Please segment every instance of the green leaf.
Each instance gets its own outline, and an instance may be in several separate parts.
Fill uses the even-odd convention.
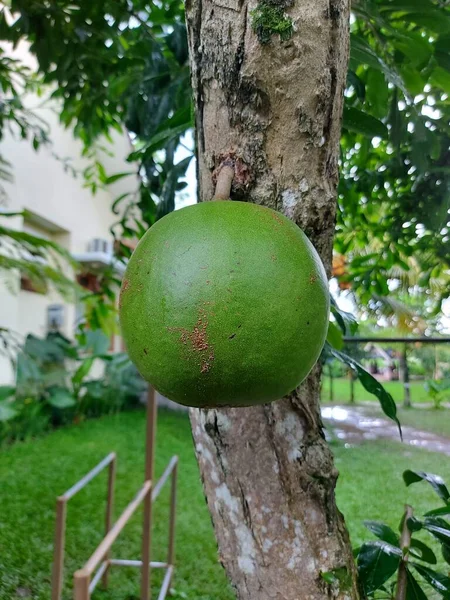
[[[114,174],[105,178],[104,182],[107,186],[108,185],[112,184],[121,179],[136,174],[136,173],[132,171],[130,172],[123,172]]]
[[[445,598],[448,598],[450,593],[450,578],[445,575],[434,570],[419,564],[410,562],[412,563],[409,564],[413,565],[417,572],[439,593]]]
[[[383,541],[388,543],[394,546],[399,547],[399,538],[397,534],[387,525],[383,523],[378,521],[366,520],[363,525],[369,530],[377,537]]]
[[[377,137],[384,138],[388,138],[388,130],[385,124],[371,115],[370,115],[355,108],[349,107],[344,107],[343,122],[343,127],[350,131],[361,134],[369,138]]]
[[[425,82],[420,73],[413,67],[409,65],[404,65],[400,67],[400,72],[406,86],[411,95],[415,96],[420,94],[424,90]]]
[[[330,321],[328,328],[327,339],[328,343],[333,347],[339,350],[343,348],[343,336],[341,331],[334,323]]]
[[[427,64],[432,55],[433,49],[429,42],[421,36],[412,32],[408,32],[407,34],[403,34],[393,41],[393,46],[404,54],[408,58],[411,65],[417,67]]]
[[[28,356],[22,352],[20,352],[17,359],[17,366],[16,381],[18,387],[28,382],[33,381],[38,381],[42,378],[42,374],[35,360]]]
[[[10,420],[16,417],[18,413],[16,409],[11,406],[11,403],[3,401],[4,402],[0,402],[0,422],[5,422]]]
[[[366,93],[365,84],[359,76],[353,71],[349,70],[347,74],[347,86],[352,86],[357,94],[358,98],[364,101]]]
[[[409,569],[407,569],[407,583],[406,596],[406,600],[427,600],[427,596],[418,583],[414,577]]]
[[[357,561],[360,580],[366,594],[371,594],[382,586],[397,570],[402,557],[402,553],[400,549],[381,541],[377,541],[363,544],[358,555],[358,561]]]
[[[412,21],[418,25],[428,29],[434,33],[443,34],[450,32],[450,21],[447,16],[447,18],[442,18],[442,14],[439,10],[435,10],[425,14],[421,13],[414,13],[410,14],[408,18]]]
[[[418,518],[414,517],[410,517],[409,519],[408,517],[407,524],[408,528],[411,532],[415,532],[419,531],[423,528],[423,524]]]
[[[441,545],[441,549],[442,555],[445,561],[449,564],[450,564],[450,544],[442,543]]]
[[[422,13],[427,14],[428,11],[436,9],[436,5],[430,0],[391,0],[381,4],[379,8],[380,12],[386,12],[384,11],[395,12],[418,12]],[[444,13],[441,15],[444,16]]]
[[[87,375],[88,375],[93,365],[95,358],[93,357],[89,357],[83,361],[72,377],[72,381],[75,386],[79,386]]]
[[[432,535],[442,543],[449,544],[450,546],[450,525],[441,519],[434,517],[426,517],[423,523],[423,528],[430,532]]]
[[[431,548],[426,544],[420,540],[412,537],[410,545],[410,552],[414,557],[429,563],[430,564],[437,564],[437,559],[435,554]]]
[[[441,516],[450,515],[450,505],[445,506],[435,509],[431,510],[425,513],[424,516]]]
[[[402,438],[401,426],[397,416],[397,408],[395,402],[392,397],[384,388],[378,380],[377,380],[369,373],[356,360],[326,344],[325,349],[327,351],[340,361],[349,365],[357,375],[361,383],[366,390],[377,397],[383,410],[384,414],[394,421],[398,426],[400,437]]]
[[[404,91],[404,85],[402,80],[397,71],[390,67],[383,61],[369,44],[363,36],[352,33],[351,39],[350,67],[355,71],[361,63],[372,67],[382,72],[390,83]]]
[[[95,330],[89,330],[84,333],[85,337],[84,344],[86,352],[91,352],[95,356],[104,355],[108,350],[110,346],[110,338],[100,329]]]
[[[365,64],[379,70],[383,70],[377,54],[362,36],[355,34],[351,34],[351,42],[350,63],[355,72],[357,68],[360,64]]]
[[[48,399],[48,403],[52,406],[59,409],[63,409],[68,408],[73,406],[77,403],[71,393],[67,389],[63,388],[54,388],[50,393],[50,395]]]
[[[334,298],[331,296],[331,311],[336,320],[336,321],[344,335],[354,335],[358,328],[358,323],[355,318],[354,315],[339,308]]]
[[[443,501],[447,503],[450,498],[450,494],[447,488],[443,479],[439,476],[434,474],[418,471],[406,470],[403,474],[403,479],[407,487],[414,483],[422,481],[428,482],[436,493]]]
[[[0,401],[2,401],[14,395],[17,389],[13,386],[3,385],[1,386],[0,387]]]
[[[158,150],[161,149],[171,141],[179,137],[186,132],[190,125],[187,123],[173,128],[169,128],[154,135],[142,150],[138,150],[130,154],[127,158],[127,162],[131,162],[141,159],[143,155],[149,155],[154,153]]]
[[[389,117],[390,130],[389,132],[390,136],[390,140],[396,149],[398,154],[400,154],[401,142],[402,144],[404,130],[402,116],[398,106],[398,90],[394,89],[390,106]]]
[[[380,118],[387,116],[389,104],[389,89],[384,74],[378,70],[373,69],[369,69],[367,76],[366,95],[367,101],[372,108],[374,115]]]
[[[442,89],[445,93],[450,94],[450,73],[445,69],[439,66],[432,71],[430,78],[431,83]]]

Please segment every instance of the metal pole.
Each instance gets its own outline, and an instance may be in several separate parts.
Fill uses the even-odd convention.
[[[371,342],[382,344],[385,343],[411,343],[415,344],[420,343],[429,343],[433,344],[450,343],[450,337],[368,337],[348,336],[344,336],[344,342],[354,343]]]
[[[74,577],[74,600],[90,600],[90,594],[89,589],[90,581],[90,577],[89,573],[84,570],[80,570],[75,572]]]
[[[411,406],[410,384],[409,381],[409,372],[407,360],[407,347],[405,343],[403,350],[401,354],[401,369],[404,391],[404,400],[403,404],[404,408],[410,408]]]
[[[329,367],[329,379],[330,383],[329,396],[330,403],[333,403],[334,401],[333,379],[333,377],[332,366],[330,362]]]
[[[152,516],[152,495],[151,488],[144,500],[143,532],[142,543],[142,559],[141,582],[141,600],[150,600],[151,596],[150,581],[151,540]],[[153,481],[154,475],[154,457],[156,433],[157,406],[154,389],[150,387],[148,391],[147,408],[146,447],[145,470],[145,477],[146,481]]]
[[[355,400],[355,379],[354,375],[353,370],[350,370],[350,403],[353,404],[354,404]]]
[[[146,480],[154,481],[154,457],[156,433],[157,411],[157,404],[154,390],[151,387],[148,392],[147,417],[146,442],[145,476]]]
[[[51,600],[60,600],[61,598],[63,581],[64,561],[65,535],[65,530],[67,506],[67,500],[63,497],[57,498],[56,511],[56,523],[54,549],[54,557],[52,579],[52,591]]]
[[[171,491],[170,514],[169,527],[169,538],[168,557],[167,561],[170,566],[173,566],[175,561],[175,529],[176,509],[177,481],[178,463],[176,463],[174,467],[172,472]]]
[[[117,458],[114,452],[114,456],[108,467],[107,501],[106,505],[105,524],[105,535],[107,535],[111,528],[113,523],[114,500],[114,496],[116,472],[116,464]],[[102,577],[102,583],[105,588],[108,586],[109,564],[107,561],[106,569]],[[110,556],[110,551],[105,556],[105,560],[108,561]]]
[[[438,349],[437,345],[435,345],[434,362],[434,369],[433,378],[434,380],[438,379]]]

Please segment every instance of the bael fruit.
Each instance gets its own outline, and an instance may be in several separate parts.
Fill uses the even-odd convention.
[[[122,285],[120,301],[120,317],[123,336],[130,356],[142,375],[163,395],[181,404],[200,407],[245,406],[273,401],[292,391],[307,375],[319,357],[327,334],[329,310],[329,296],[326,276],[318,254],[302,231],[291,221],[279,213],[256,204],[234,201],[205,202],[181,209],[162,218],[142,238],[129,262]]]

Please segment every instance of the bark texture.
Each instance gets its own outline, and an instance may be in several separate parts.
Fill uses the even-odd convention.
[[[285,42],[273,34],[270,44],[261,44],[252,26],[253,12],[258,6],[256,0],[186,0],[196,118],[200,201],[210,200],[214,194],[213,174],[225,156],[237,157],[238,179],[232,197],[262,204],[281,211],[303,229],[319,251],[326,268],[330,268],[334,225],[341,113],[348,55],[349,0],[265,0],[265,5],[281,7],[293,22],[293,36]],[[272,404],[248,409],[191,410],[191,421],[202,478],[219,546],[220,558],[240,600],[314,600],[333,598],[352,600],[358,598],[353,559],[343,518],[336,507],[334,494],[337,472],[323,434],[318,402],[320,373],[317,366],[306,382],[291,396]],[[334,584],[326,583],[321,574],[333,571],[338,575]]]

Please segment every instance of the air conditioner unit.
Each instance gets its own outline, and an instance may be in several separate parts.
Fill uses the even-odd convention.
[[[88,247],[88,252],[99,252],[107,254],[112,256],[113,247],[111,242],[105,239],[98,238],[94,238],[89,242]]]
[[[49,305],[47,309],[47,331],[52,332],[58,331],[63,328],[64,322],[64,306],[60,304],[56,305]]]

